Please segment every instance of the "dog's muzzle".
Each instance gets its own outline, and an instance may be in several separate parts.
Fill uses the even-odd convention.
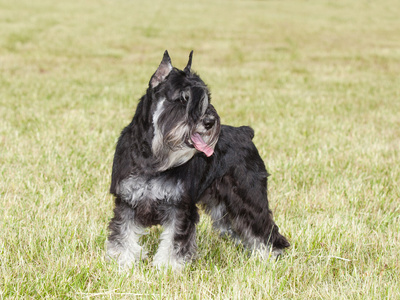
[[[204,153],[208,158],[214,153],[214,149],[216,142],[218,139],[219,131],[219,127],[217,123],[219,124],[218,119],[213,115],[206,115],[200,123],[201,125],[197,127],[197,131],[192,133],[190,139],[194,148],[199,151]]]

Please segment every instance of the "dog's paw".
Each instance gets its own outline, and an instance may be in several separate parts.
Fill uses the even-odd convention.
[[[264,245],[262,245],[253,250],[253,255],[255,255],[259,257],[264,260],[273,261],[277,261],[282,254],[283,256],[283,249],[271,248]]]
[[[169,268],[176,272],[176,271],[180,271],[184,268],[185,264],[185,260],[182,258],[177,258],[173,256],[166,256],[159,253],[156,253],[153,260],[152,265],[158,269],[158,270],[167,271]]]
[[[284,254],[284,250],[282,249],[273,248],[271,252],[271,260],[272,258],[275,262],[276,261]]]
[[[131,269],[138,261],[143,260],[147,258],[147,251],[145,251],[143,247],[139,246],[126,249],[115,245],[107,240],[106,249],[107,247],[106,258],[108,260],[113,260],[117,262],[120,269],[127,270]]]

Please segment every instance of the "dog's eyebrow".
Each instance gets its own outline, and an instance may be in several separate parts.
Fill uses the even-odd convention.
[[[203,88],[199,86],[196,86],[191,88],[192,96],[193,100],[195,100],[200,101],[204,96],[205,93],[206,95],[204,88]]]
[[[208,95],[204,87],[197,86],[191,88],[192,95],[192,99],[194,106],[197,109],[201,110],[201,113],[204,114],[208,105]]]
[[[209,100],[208,95],[205,91],[204,95],[203,100],[202,106],[203,104],[202,110],[202,112],[204,115],[206,111],[209,104]]]

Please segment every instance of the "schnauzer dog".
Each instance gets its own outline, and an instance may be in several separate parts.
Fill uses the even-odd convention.
[[[146,233],[145,229],[153,225],[161,224],[164,228],[160,238],[161,242],[153,260],[153,265],[159,268],[169,266],[175,269],[180,269],[195,256],[196,246],[195,227],[199,220],[198,203],[210,215],[215,229],[219,230],[221,234],[230,236],[252,251],[261,253],[264,258],[279,256],[289,244],[285,237],[280,234],[273,220],[267,197],[267,170],[252,140],[254,133],[250,127],[243,126],[237,128],[220,124],[220,119],[215,109],[210,103],[210,93],[205,83],[191,69],[193,50],[190,54],[188,63],[183,71],[173,67],[167,51],[165,51],[161,64],[152,76],[146,93],[139,101],[133,120],[122,132],[117,143],[113,164],[110,192],[115,196],[114,216],[109,225],[110,232],[107,243],[107,256],[116,260],[120,266],[130,268],[137,260],[145,258],[147,252],[139,244],[139,238]]]

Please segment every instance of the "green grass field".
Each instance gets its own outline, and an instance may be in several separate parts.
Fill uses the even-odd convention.
[[[0,298],[179,299],[399,299],[400,295],[400,4],[397,0],[357,1],[148,1],[118,0],[56,1],[0,0]],[[107,235],[107,226],[112,215],[113,199],[108,192],[114,148],[121,129],[131,121],[136,105],[160,61],[165,48],[169,50],[174,66],[184,68],[190,50],[194,50],[193,67],[210,87],[214,104],[224,124],[252,126],[256,133],[255,141],[271,175],[269,185],[270,203],[277,223],[292,245],[283,258],[274,264],[250,257],[230,241],[221,239],[211,229],[210,220],[204,215],[198,227],[199,259],[179,274],[158,272],[151,267],[151,258],[156,250],[160,228],[153,228],[143,241],[150,250],[150,258],[127,273],[119,273],[115,264],[105,261],[104,245]]]

